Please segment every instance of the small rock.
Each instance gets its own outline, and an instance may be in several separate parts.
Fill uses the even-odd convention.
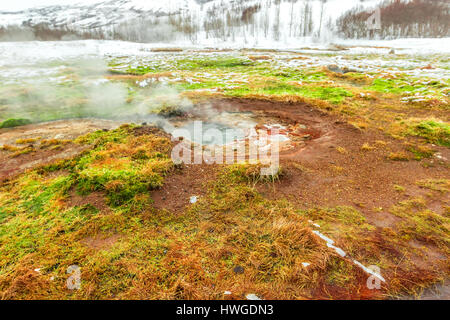
[[[198,200],[197,196],[193,196],[191,197],[190,198],[190,203],[193,204],[197,202]]]
[[[350,68],[344,67],[342,71],[342,73],[347,74],[345,73],[358,72],[356,69],[352,69]]]
[[[327,49],[327,50],[332,51],[345,51],[349,50],[348,48],[342,45],[336,44],[330,44]]]
[[[327,68],[330,72],[331,71],[337,73],[343,73],[342,69],[337,66],[338,65],[332,64],[334,65],[328,65]]]
[[[225,290],[224,295],[231,295],[232,294],[231,291],[226,291]]]
[[[389,54],[395,54],[395,50],[392,48],[389,52]]]
[[[247,300],[263,300],[257,296],[258,295],[253,294],[250,294],[246,295]]]
[[[302,265],[305,269],[306,268],[311,264],[307,262],[303,262]]]
[[[234,266],[233,272],[236,274],[243,274],[244,272],[244,268],[241,266],[236,266],[235,268]]]

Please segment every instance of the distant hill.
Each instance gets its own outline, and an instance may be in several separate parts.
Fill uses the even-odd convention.
[[[231,42],[252,44],[267,41],[282,41],[287,42],[304,37],[325,38],[333,36],[344,37],[367,37],[368,33],[360,32],[350,33],[357,28],[347,22],[358,16],[358,28],[364,28],[362,18],[367,18],[375,7],[384,1],[378,0],[225,0],[106,0],[88,5],[61,5],[34,8],[17,12],[0,12],[0,40],[6,41],[17,40],[117,39],[140,42],[167,42],[186,41],[195,43]],[[348,17],[343,24],[343,18],[339,16]]]
[[[450,34],[450,2],[447,0],[411,0],[407,1],[396,0],[392,1],[386,1],[380,5],[380,28],[377,30],[368,30],[366,23],[367,20],[373,13],[361,7],[357,7],[343,14],[337,21],[337,33],[346,38],[360,38],[374,36],[381,38],[397,38],[420,37],[448,37]]]

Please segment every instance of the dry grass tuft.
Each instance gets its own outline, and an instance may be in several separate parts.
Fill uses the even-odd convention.
[[[409,161],[409,156],[404,152],[392,152],[388,155],[388,159],[395,161]]]

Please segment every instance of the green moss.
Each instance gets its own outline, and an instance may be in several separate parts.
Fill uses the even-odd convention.
[[[353,96],[350,92],[343,88],[339,87],[309,86],[300,86],[283,83],[271,83],[273,84],[268,84],[261,87],[243,87],[229,90],[225,90],[226,94],[234,96],[242,96],[254,94],[272,95],[276,96],[295,95],[311,98],[325,100],[335,104],[339,104],[347,97]]]
[[[42,182],[38,179],[34,180],[30,180],[26,185],[24,185],[20,193],[21,196],[24,200],[20,206],[28,211],[32,213],[39,214],[43,214],[47,210],[49,210],[48,205],[52,200],[65,194],[69,190],[73,183],[73,180],[71,176],[62,176],[57,178],[56,178],[50,182],[44,184],[45,188],[43,188]]]
[[[344,74],[345,78],[345,79],[358,83],[362,83],[370,80],[366,74],[355,72],[349,72]]]
[[[118,71],[114,71],[117,73],[121,73],[135,75],[144,75],[146,74],[159,72],[162,70],[157,66],[138,66],[136,67],[130,67],[123,72]]]
[[[413,86],[404,81],[397,80],[391,79],[375,79],[372,84],[372,85],[366,88],[370,90],[387,93],[396,93],[398,94],[406,92],[411,92],[417,89]]]
[[[17,118],[10,118],[12,119],[8,119],[0,123],[0,129],[3,128],[9,128],[26,125],[31,123],[31,121],[27,119]]]
[[[160,174],[152,172],[151,173],[143,174],[137,167],[136,169],[131,167],[123,170],[115,170],[107,168],[92,168],[90,167],[77,173],[77,189],[83,194],[87,194],[94,191],[106,191],[111,204],[111,205],[116,206],[123,204],[133,198],[137,194],[144,193],[150,190],[161,187],[163,183],[163,178]]]
[[[286,68],[286,67],[274,69],[270,64],[260,64],[260,65],[253,67],[248,73],[257,77],[268,77],[275,78],[279,81],[283,82],[292,81],[299,81],[309,83],[314,83],[326,80],[328,79],[327,75],[324,72],[312,70],[306,70],[298,68]]]
[[[113,143],[111,142],[119,143],[123,142],[129,135],[134,127],[137,127],[134,125],[124,125],[119,128],[115,130],[99,130],[80,137],[75,140],[76,143],[85,144],[94,144],[98,146],[102,146],[108,143]]]
[[[205,89],[222,88],[226,87],[226,84],[219,81],[206,80],[206,81],[193,82],[191,83],[185,82],[175,85],[175,87],[180,89],[183,90],[192,90]]]
[[[79,159],[76,166],[75,174],[78,192],[85,194],[95,191],[105,191],[112,206],[118,206],[131,200],[137,195],[142,194],[162,186],[165,174],[173,168],[173,164],[168,155],[170,144],[169,139],[149,136],[133,137],[132,132],[134,126],[123,126],[118,129],[110,131],[98,131],[78,139],[77,142],[96,144],[96,148]]]
[[[176,61],[177,68],[181,70],[187,70],[210,69],[224,68],[226,69],[240,67],[244,67],[251,66],[255,64],[254,62],[247,58],[241,57],[226,56],[222,57],[210,57],[191,59],[180,59]]]
[[[419,80],[406,77],[405,78],[387,79],[382,78],[374,79],[371,85],[365,88],[368,90],[371,90],[384,93],[389,93],[401,95],[410,95],[414,94],[427,95],[432,95],[436,97],[442,97],[443,90],[449,86],[439,81],[432,81],[434,80],[427,81],[424,79]]]
[[[450,147],[450,125],[437,119],[429,119],[425,120],[413,119],[408,119],[410,120],[403,121],[402,124],[406,124],[407,128],[404,133],[408,135],[421,137],[425,138],[428,142]]]

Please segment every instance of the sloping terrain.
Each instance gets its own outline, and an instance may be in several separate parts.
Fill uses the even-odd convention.
[[[3,299],[245,299],[252,294],[263,299],[369,299],[406,298],[420,296],[422,290],[436,284],[441,298],[445,298],[449,270],[449,138],[448,57],[444,54],[387,53],[391,48],[376,48],[368,55],[348,47],[333,51],[307,50],[286,52],[269,50],[216,51],[211,49],[161,49],[134,54],[104,56],[107,66],[67,59],[37,64],[48,73],[29,74],[22,78],[10,72],[8,63],[0,69],[2,83],[0,106],[1,175],[0,200],[0,294]],[[280,170],[268,177],[260,176],[261,163],[178,165],[171,158],[173,128],[182,128],[196,120],[232,127],[281,128]],[[81,287],[74,291],[66,286],[71,277],[70,266],[80,267]],[[367,284],[379,282],[379,289]]]

